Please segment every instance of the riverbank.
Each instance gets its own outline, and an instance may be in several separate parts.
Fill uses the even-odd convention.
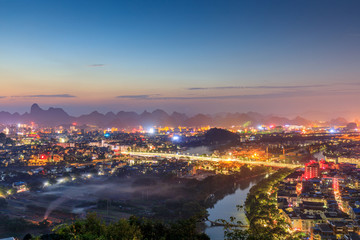
[[[251,188],[245,202],[245,212],[249,222],[249,229],[245,230],[241,228],[232,226],[232,221],[229,222],[226,228],[226,237],[229,239],[241,239],[245,238],[254,239],[298,239],[297,236],[293,236],[288,225],[277,207],[277,203],[276,199],[277,193],[277,187],[280,181],[281,181],[293,171],[292,169],[281,169],[269,177],[262,180],[257,184]]]
[[[109,177],[101,176],[85,181],[60,184],[45,188],[40,191],[31,191],[18,194],[13,198],[6,199],[6,208],[0,210],[11,218],[21,217],[24,221],[36,223],[43,221],[45,214],[49,212],[48,220],[52,222],[51,228],[58,223],[69,222],[73,219],[85,216],[88,211],[95,212],[107,223],[114,222],[123,217],[125,212],[128,216],[133,215],[170,223],[183,219],[194,218],[199,221],[207,216],[206,209],[213,206],[219,199],[223,199],[226,195],[234,193],[237,188],[235,183],[254,175],[267,172],[268,168],[258,166],[250,168],[243,165],[236,174],[230,175],[219,175],[211,176],[201,181],[192,179],[179,178],[173,175],[162,175],[158,176],[144,174],[140,176],[125,177],[115,176]],[[24,228],[23,231],[19,229],[15,232],[32,232],[32,229]],[[210,195],[215,196],[209,201],[204,200]]]
[[[246,178],[241,181],[237,184],[235,192],[227,195],[222,199],[216,202],[215,206],[207,209],[209,215],[208,216],[209,220],[214,221],[220,219],[224,219],[228,220],[232,217],[236,217],[236,219],[241,221],[247,225],[247,221],[244,211],[237,211],[237,205],[244,205],[248,193],[251,188],[264,178],[267,173],[266,173],[255,176]],[[213,240],[220,240],[224,239],[224,226],[213,226],[208,222],[204,223],[206,229],[203,229],[207,235]]]

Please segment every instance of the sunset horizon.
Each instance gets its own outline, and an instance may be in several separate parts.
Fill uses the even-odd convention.
[[[137,4],[131,1],[113,2],[109,4],[100,4],[96,1],[64,1],[52,2],[39,0],[32,4],[22,1],[1,1],[0,18],[4,34],[0,40],[0,78],[4,81],[0,90],[0,110],[24,112],[33,101],[42,105],[63,107],[73,114],[81,114],[93,109],[101,111],[160,109],[193,113],[240,112],[255,111],[267,114],[277,114],[288,116],[312,112],[323,112],[355,119],[360,115],[358,108],[360,84],[358,80],[360,55],[358,22],[359,16],[355,10],[360,4],[356,1],[349,1],[345,4],[337,1],[295,1],[291,3],[283,1],[263,1],[255,2],[229,1],[221,3],[217,1],[195,1],[190,5],[185,1],[176,1],[164,4],[159,2]]]

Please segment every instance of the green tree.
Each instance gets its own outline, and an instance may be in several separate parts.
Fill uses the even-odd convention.
[[[241,226],[241,223],[235,221],[235,218],[231,218],[230,221],[221,220],[225,225],[225,231],[224,233],[225,239],[232,240],[238,240],[247,239],[251,240],[260,239],[276,240],[285,239],[300,239],[299,234],[292,234],[289,230],[289,225],[281,214],[276,205],[276,191],[278,183],[293,171],[289,169],[282,169],[267,178],[265,178],[256,185],[250,189],[249,193],[246,200],[245,205],[246,214],[249,222],[249,228],[244,230]]]
[[[3,145],[6,141],[6,134],[2,133],[0,133],[0,143],[3,143]]]
[[[203,234],[198,234],[196,231],[196,220],[193,218],[192,218],[185,220],[181,220],[176,223],[172,224],[170,228],[169,233],[166,239],[171,240],[181,240],[186,239],[191,240],[210,239],[207,235]]]
[[[52,239],[70,240],[74,239],[87,240],[138,240],[142,239],[153,240],[181,240],[185,239],[192,240],[209,240],[208,235],[196,233],[196,223],[195,219],[182,220],[169,226],[157,221],[146,219],[140,219],[132,216],[129,220],[121,219],[115,223],[111,223],[107,225],[94,214],[88,214],[85,220],[78,220],[71,224],[64,224],[59,226],[54,229],[54,235]]]
[[[94,214],[88,214],[85,220],[78,220],[73,223],[68,225],[68,224],[61,225],[56,228],[55,229],[55,233],[63,239],[65,240],[69,239],[87,239],[89,240],[94,239],[99,239],[99,237],[104,236],[105,236],[106,231],[106,227],[104,223]]]
[[[133,240],[142,239],[141,229],[137,226],[132,224],[128,221],[124,219],[120,219],[119,221],[113,224],[110,224],[107,228],[107,230],[106,239],[113,240],[121,239],[128,240]]]

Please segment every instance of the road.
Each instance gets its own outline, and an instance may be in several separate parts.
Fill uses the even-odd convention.
[[[194,156],[181,154],[169,153],[162,153],[140,152],[122,152],[122,154],[135,156],[152,157],[177,158],[175,159],[186,158],[190,158],[191,161],[217,161],[215,162],[222,161],[230,161],[254,165],[262,165],[274,167],[287,168],[297,168],[304,167],[303,165],[297,164],[293,164],[281,163],[269,161],[270,162],[262,161],[257,161],[243,160],[231,158],[218,158],[214,157]]]

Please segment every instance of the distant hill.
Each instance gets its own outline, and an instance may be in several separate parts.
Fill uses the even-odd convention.
[[[152,112],[145,111],[140,114],[133,112],[121,111],[117,113],[110,112],[103,114],[96,111],[76,117],[70,115],[61,108],[50,108],[46,110],[41,108],[38,104],[32,104],[30,111],[23,114],[15,113],[11,114],[10,112],[0,111],[0,123],[5,124],[30,123],[33,122],[41,126],[54,126],[70,124],[76,122],[80,125],[94,125],[100,127],[113,127],[124,128],[141,126],[145,127],[158,126],[169,126],[173,127],[182,126],[195,127],[208,126],[217,127],[246,126],[256,126],[264,124],[269,125],[308,125],[315,124],[320,125],[320,123],[311,121],[299,116],[293,119],[289,119],[285,117],[270,115],[268,116],[253,112],[243,113],[221,113],[213,115],[207,114],[198,114],[191,117],[185,114],[176,112],[169,114],[162,110],[158,109]],[[347,120],[343,118],[337,118],[326,122],[322,122],[321,125],[328,126],[341,125],[346,126]]]
[[[203,142],[208,145],[213,145],[224,144],[234,142],[239,142],[239,135],[236,134],[225,129],[215,128],[213,128],[209,130],[204,134],[204,138]]]

